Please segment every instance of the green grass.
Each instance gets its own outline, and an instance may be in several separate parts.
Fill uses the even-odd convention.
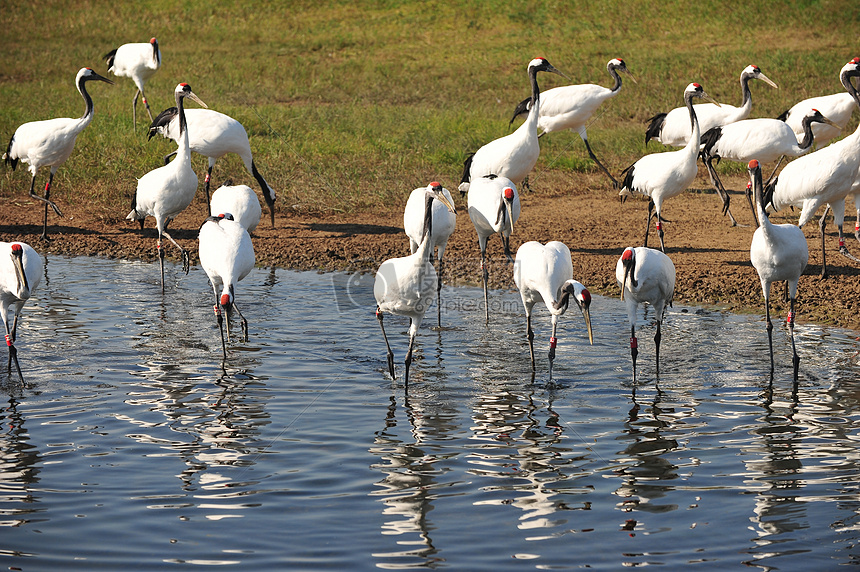
[[[604,65],[612,57],[623,57],[639,83],[628,82],[589,129],[591,143],[609,169],[618,172],[644,154],[644,121],[656,112],[681,105],[682,89],[696,80],[717,100],[739,104],[738,74],[748,63],[755,63],[781,87],[776,91],[760,82],[753,82],[753,116],[775,116],[803,97],[840,91],[838,69],[859,51],[856,43],[860,12],[851,1],[642,2],[593,2],[502,0],[480,2],[324,1],[310,2],[94,2],[11,3],[4,7],[4,63],[0,77],[0,134],[6,143],[21,122],[81,114],[84,106],[71,81],[83,65],[107,74],[102,55],[120,44],[159,37],[164,65],[146,86],[154,114],[172,104],[173,86],[185,80],[210,107],[239,119],[248,129],[257,164],[279,195],[279,207],[304,211],[357,211],[403,204],[410,190],[435,178],[454,189],[467,153],[504,134],[514,105],[529,94],[525,66],[532,57],[545,56],[576,83],[611,84]],[[87,203],[124,217],[138,177],[158,166],[174,144],[160,138],[146,142],[142,106],[138,106],[138,130],[132,133],[130,103],[135,89],[130,80],[118,77],[116,86],[89,83],[97,111],[93,123],[79,136],[76,151],[56,175],[54,196],[59,204]],[[560,133],[542,138],[542,155],[537,169],[578,172],[595,170],[576,134]],[[4,168],[0,181],[0,196],[25,195],[30,176],[20,167],[16,173]],[[226,157],[215,167],[214,182],[228,178],[256,186],[236,157]],[[556,75],[539,77],[543,89],[569,83]],[[194,157],[198,174],[205,170],[205,159]],[[725,161],[719,169],[737,171]],[[45,169],[36,187],[44,186]]]

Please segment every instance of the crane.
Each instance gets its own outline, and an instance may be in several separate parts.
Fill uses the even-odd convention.
[[[537,72],[549,72],[567,77],[554,67],[544,58],[538,57],[529,62],[527,70],[532,90],[529,115],[526,120],[517,130],[510,134],[487,143],[466,159],[459,189],[462,196],[468,192],[472,180],[490,174],[507,177],[518,186],[531,171],[536,163],[540,152],[537,133],[537,126],[540,109],[540,92],[537,80]]]
[[[189,254],[165,231],[169,222],[190,205],[196,192],[198,182],[197,177],[191,165],[188,132],[184,110],[184,100],[187,96],[205,107],[204,103],[194,94],[188,83],[181,83],[176,86],[174,93],[180,119],[180,141],[176,159],[172,162],[149,172],[139,179],[131,210],[126,219],[139,221],[142,229],[145,216],[152,216],[156,219],[157,235],[157,249],[161,273],[161,289],[164,294],[164,252],[162,246],[162,237],[166,236],[180,251],[183,265],[183,271],[187,274],[190,264]]]
[[[212,194],[210,205],[210,212],[217,213],[231,213],[234,219],[250,233],[255,230],[260,220],[262,210],[257,196],[251,188],[246,185],[233,185],[232,180],[228,179]]]
[[[133,129],[136,128],[136,108],[138,97],[141,96],[151,122],[152,118],[150,107],[144,92],[144,84],[161,66],[162,59],[157,39],[153,37],[148,43],[132,43],[124,44],[104,55],[103,59],[107,62],[108,71],[119,77],[128,77],[135,83],[137,90],[133,98]]]
[[[853,133],[834,143],[790,162],[764,189],[764,206],[770,211],[778,211],[787,206],[800,206],[802,210],[797,226],[801,227],[812,218],[819,207],[825,203],[834,209],[834,218],[839,234],[839,253],[853,259],[845,246],[842,226],[844,221],[845,199],[850,192],[860,169],[860,125]],[[854,86],[851,78],[860,76],[860,58],[847,63],[841,75],[846,78],[845,88],[860,106],[860,93]],[[827,276],[824,240],[826,210],[819,223],[822,254],[822,278]]]
[[[38,253],[28,244],[21,242],[0,242],[0,313],[5,329],[5,338],[9,353],[7,369],[10,376],[13,361],[22,385],[24,381],[17,355],[17,349],[14,344],[16,340],[18,321],[22,308],[38,285],[42,277],[42,260]],[[12,321],[10,327],[10,317]]]
[[[799,279],[807,266],[809,254],[806,238],[800,228],[792,224],[783,224],[775,225],[771,223],[764,209],[762,191],[762,178],[760,164],[756,159],[747,164],[755,197],[758,217],[760,224],[754,233],[750,248],[750,259],[759,276],[765,301],[766,317],[770,356],[770,370],[772,375],[774,368],[774,363],[772,333],[773,327],[770,316],[769,303],[771,284],[776,281],[786,281],[788,286],[790,305],[787,321],[790,333],[793,356],[793,375],[795,382],[798,378],[799,358],[796,350],[794,337],[795,303]]]
[[[700,130],[696,112],[692,103],[693,98],[700,98],[720,105],[710,97],[698,83],[691,83],[685,88],[684,99],[688,112],[693,134],[683,149],[646,155],[624,170],[621,191],[622,200],[634,193],[642,194],[649,197],[648,212],[644,245],[647,246],[650,223],[656,208],[656,224],[662,249],[665,253],[664,236],[661,217],[662,204],[665,199],[675,196],[686,190],[697,174],[697,159],[699,151]],[[729,204],[724,198],[724,204],[727,209]]]
[[[383,314],[388,313],[410,317],[409,344],[405,360],[404,382],[407,388],[415,338],[421,322],[428,307],[432,302],[432,295],[437,286],[436,272],[430,259],[432,250],[431,234],[433,211],[432,204],[434,199],[440,201],[451,213],[455,212],[455,207],[441,191],[441,185],[431,183],[424,191],[425,200],[423,232],[418,249],[408,256],[388,259],[382,263],[376,273],[374,284],[374,295],[377,305],[376,314],[387,348],[387,357],[390,375],[395,379],[394,356],[383,325]]]
[[[711,128],[701,136],[701,157],[708,170],[713,185],[722,191],[723,196],[728,196],[713,164],[715,158],[718,164],[722,158],[747,163],[755,158],[761,163],[766,163],[781,160],[785,157],[795,157],[805,154],[811,150],[814,138],[813,123],[836,125],[816,109],[812,109],[803,119],[804,133],[802,141],[798,142],[794,131],[784,122],[777,119],[767,118],[747,119],[721,126]],[[754,218],[755,208],[752,203],[752,197],[747,195]]]
[[[817,109],[833,121],[833,124],[821,124],[813,126],[813,132],[816,144],[819,148],[838,136],[847,124],[853,112],[857,108],[857,104],[849,92],[842,92],[834,94],[814,97],[802,100],[780,115],[778,119],[785,121],[800,138],[803,134],[804,130],[802,121],[811,109]],[[849,77],[845,75],[846,65],[840,71],[840,82],[844,87]],[[856,57],[849,63],[860,64],[860,57]]]
[[[514,223],[518,220],[521,208],[520,199],[514,183],[508,178],[491,174],[476,179],[472,182],[468,197],[468,212],[478,235],[479,246],[481,254],[481,266],[486,318],[487,324],[489,320],[488,285],[488,271],[486,259],[486,251],[488,238],[495,233],[500,235],[507,260],[512,263],[514,262],[510,249],[510,238]]]
[[[568,308],[571,300],[577,305],[584,317],[590,343],[593,344],[593,337],[590,314],[591,295],[583,284],[573,279],[573,270],[570,251],[566,245],[558,241],[552,241],[542,244],[536,241],[523,243],[517,250],[514,268],[514,280],[520,292],[527,319],[527,337],[529,345],[532,373],[535,373],[534,338],[531,321],[533,307],[538,302],[543,301],[551,316],[552,332],[550,339],[549,360],[549,380],[552,381],[552,370],[557,344],[557,323],[560,316],[564,315]]]
[[[540,93],[540,108],[538,120],[538,126],[541,130],[539,138],[546,134],[567,129],[577,132],[584,143],[590,157],[601,170],[610,178],[614,187],[618,188],[618,182],[594,154],[588,140],[587,127],[593,115],[602,104],[618,94],[622,86],[622,81],[619,71],[628,74],[633,83],[637,82],[621,58],[614,58],[607,63],[607,70],[614,80],[613,86],[609,88],[594,84],[581,84],[556,87]],[[519,116],[528,112],[531,104],[531,98],[527,98],[518,104],[509,125]]]
[[[189,129],[189,146],[192,151],[208,158],[208,169],[204,181],[204,188],[207,204],[211,204],[209,191],[211,175],[216,161],[228,153],[235,153],[241,158],[247,170],[259,184],[270,213],[271,225],[274,229],[274,206],[276,194],[259,172],[253,158],[246,130],[239,121],[225,114],[209,109],[187,109],[185,114]],[[150,139],[157,133],[178,143],[180,135],[177,107],[171,107],[161,112],[151,124],[148,135]],[[176,153],[175,151],[165,156],[165,165]]]
[[[227,359],[223,314],[226,314],[226,339],[230,338],[230,320],[234,310],[240,316],[244,342],[248,340],[248,323],[235,302],[235,292],[236,284],[248,275],[255,265],[255,254],[251,238],[244,226],[234,219],[229,212],[206,218],[200,229],[198,237],[199,241],[198,251],[201,265],[209,278],[215,297],[214,311],[221,336],[223,359]]]
[[[661,327],[667,305],[671,305],[674,293],[676,273],[674,264],[669,257],[660,251],[645,247],[626,247],[616,265],[616,279],[621,289],[621,300],[626,302],[628,317],[631,329],[630,347],[633,366],[633,378],[636,379],[636,364],[638,353],[638,343],[635,326],[638,306],[647,303],[654,308],[657,321],[656,332],[654,338],[656,350],[655,356],[656,370],[659,375],[660,342],[662,338]]]
[[[448,209],[444,202],[433,199],[432,204],[432,213],[430,233],[430,241],[431,261],[435,257],[438,261],[437,280],[437,327],[441,328],[441,295],[443,268],[443,258],[449,237],[454,232],[456,224],[456,214]],[[426,196],[426,187],[414,189],[411,193],[404,210],[404,229],[410,241],[410,250],[413,255],[419,248],[422,237],[427,205]],[[453,205],[454,201],[449,191],[439,183],[434,181],[429,186],[438,187],[435,192],[441,192],[447,199],[449,204]]]
[[[3,159],[14,171],[19,160],[27,163],[32,176],[29,196],[44,203],[44,213],[42,239],[47,240],[47,216],[49,205],[58,216],[62,216],[60,209],[50,198],[50,194],[53,178],[60,165],[64,163],[73,152],[77,137],[92,121],[94,114],[94,106],[93,101],[86,88],[86,83],[95,80],[113,84],[112,81],[98,74],[91,69],[84,67],[79,70],[75,79],[75,84],[86,105],[84,116],[76,119],[68,118],[59,118],[25,123],[18,127],[9,143]],[[42,166],[50,167],[50,175],[45,187],[45,197],[39,197],[34,191],[37,172]]]
[[[742,92],[742,103],[740,107],[725,104],[719,105],[702,105],[697,111],[702,132],[709,130],[713,127],[727,124],[747,118],[751,111],[752,102],[749,82],[754,79],[762,80],[772,87],[779,88],[776,84],[761,72],[760,68],[755,65],[749,65],[740,73],[740,81]],[[687,119],[683,107],[673,109],[667,113],[658,113],[647,120],[650,124],[645,136],[645,145],[653,138],[664,145],[682,147],[686,145],[691,135],[691,131],[687,126]]]

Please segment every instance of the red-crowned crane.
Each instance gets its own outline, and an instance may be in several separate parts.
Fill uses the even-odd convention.
[[[42,238],[47,240],[47,211],[49,205],[58,216],[62,216],[60,209],[49,197],[53,178],[60,165],[64,163],[73,152],[77,136],[91,123],[94,113],[93,101],[86,88],[86,82],[96,80],[112,84],[111,80],[101,76],[89,68],[81,68],[76,75],[75,84],[85,102],[86,107],[84,115],[78,119],[60,118],[24,123],[18,128],[9,143],[3,159],[14,171],[19,160],[29,165],[29,170],[32,176],[29,193],[31,197],[44,203],[44,213]],[[50,167],[50,175],[45,187],[45,197],[39,197],[34,191],[37,170],[43,166]]]
[[[488,271],[486,259],[487,239],[494,234],[499,234],[503,245],[505,256],[510,263],[514,262],[510,249],[510,239],[514,224],[519,218],[521,207],[520,199],[515,185],[509,178],[493,175],[487,175],[473,180],[468,196],[468,212],[477,233],[481,255],[481,267],[486,319],[489,323],[488,284]]]
[[[552,381],[552,371],[557,343],[557,323],[560,316],[564,315],[572,299],[583,314],[588,334],[589,342],[593,345],[593,336],[590,315],[591,295],[583,284],[573,279],[573,270],[570,251],[566,245],[558,241],[551,241],[544,245],[536,241],[531,241],[523,244],[518,248],[514,266],[514,280],[520,292],[527,319],[527,337],[529,344],[532,374],[535,372],[534,335],[531,323],[532,311],[535,304],[542,301],[551,315],[552,333],[550,338],[549,361],[549,380]]]
[[[5,329],[5,338],[9,353],[7,369],[10,376],[13,361],[22,385],[24,381],[17,355],[17,350],[14,344],[16,340],[18,321],[22,308],[38,285],[42,276],[42,259],[34,249],[25,243],[19,242],[0,242],[0,313]]]
[[[637,82],[621,58],[614,58],[607,63],[607,70],[614,80],[613,86],[609,88],[594,84],[581,84],[556,87],[542,92],[540,96],[540,107],[538,121],[538,127],[542,130],[538,137],[555,131],[570,130],[578,133],[585,145],[589,156],[602,171],[610,178],[614,187],[618,188],[618,182],[594,154],[588,140],[587,127],[593,115],[600,105],[618,94],[622,86],[622,80],[618,72],[627,73],[635,84]],[[532,98],[526,98],[516,108],[510,124],[519,116],[528,112]]]
[[[455,207],[441,191],[441,185],[430,184],[424,191],[425,196],[424,221],[422,236],[417,251],[408,256],[388,259],[382,263],[376,273],[374,285],[374,294],[377,305],[376,314],[387,348],[387,357],[390,375],[395,379],[394,358],[383,324],[383,313],[390,313],[410,317],[409,344],[405,360],[404,383],[408,390],[409,371],[412,360],[413,348],[418,329],[426,311],[433,300],[433,294],[437,287],[437,275],[431,260],[431,233],[433,213],[432,203],[434,199],[443,203],[450,212],[455,212]]]
[[[140,221],[141,229],[146,216],[152,216],[156,219],[157,235],[157,249],[161,273],[161,289],[164,294],[164,252],[162,246],[162,236],[165,236],[180,250],[184,273],[188,272],[190,261],[187,251],[178,244],[166,231],[168,223],[190,205],[196,192],[198,181],[191,164],[187,125],[185,120],[184,103],[185,98],[189,97],[201,105],[206,106],[194,93],[188,83],[179,83],[174,91],[180,119],[180,141],[176,159],[172,162],[149,172],[139,179],[131,210],[126,219]]]
[[[233,219],[244,227],[250,233],[255,230],[261,218],[262,210],[256,194],[248,185],[233,185],[232,181],[228,179],[212,195],[209,211],[217,214],[228,213],[233,214]]]
[[[680,150],[646,155],[624,170],[620,195],[625,198],[634,193],[642,194],[649,197],[648,212],[644,245],[647,246],[651,217],[656,206],[657,228],[662,250],[665,251],[664,238],[661,216],[662,204],[665,199],[675,196],[686,190],[696,177],[697,171],[697,160],[699,152],[700,130],[696,112],[692,103],[693,98],[699,98],[716,103],[698,83],[691,83],[685,88],[684,97],[693,134],[684,148]]]
[[[844,244],[843,226],[845,207],[845,199],[850,192],[860,169],[860,125],[854,132],[837,142],[790,162],[771,183],[767,184],[764,193],[764,205],[769,210],[778,211],[789,205],[803,208],[796,226],[801,227],[812,218],[819,207],[827,203],[834,211],[834,221],[839,231],[839,252],[853,259]],[[846,89],[860,106],[860,94],[850,79],[860,75],[860,61],[851,60],[844,69]],[[824,241],[825,212],[819,223],[822,253],[822,277],[827,277]]]
[[[813,109],[818,109],[827,117],[831,119],[834,124],[821,124],[813,126],[813,133],[815,140],[815,145],[820,148],[838,136],[847,124],[853,112],[858,107],[855,100],[848,91],[834,94],[814,97],[800,101],[778,117],[789,125],[800,138],[804,132],[802,120]],[[848,66],[844,66],[840,72],[840,82],[844,87],[848,79],[844,74]],[[860,63],[860,57],[855,57],[850,63],[856,64]]]
[[[259,172],[253,158],[246,129],[237,120],[225,114],[209,109],[187,109],[185,113],[189,131],[189,146],[192,151],[208,158],[208,170],[203,182],[207,205],[210,201],[209,187],[212,171],[217,160],[229,153],[234,153],[240,157],[249,173],[253,176],[260,186],[269,211],[272,228],[274,228],[274,205],[276,197],[275,192]],[[152,123],[149,130],[150,139],[157,133],[178,143],[180,138],[177,107],[171,107],[161,112]],[[165,163],[177,153],[173,152],[165,157]]]
[[[645,303],[650,304],[655,310],[657,325],[654,338],[656,350],[655,357],[656,370],[659,375],[659,365],[660,345],[662,337],[661,328],[666,306],[671,305],[674,293],[676,275],[675,266],[669,257],[660,251],[644,247],[626,247],[616,265],[616,280],[621,289],[621,298],[626,304],[631,331],[630,345],[633,368],[633,378],[636,379],[636,364],[638,353],[638,343],[635,326],[638,306]]]
[[[742,92],[742,105],[738,107],[726,104],[705,105],[697,106],[697,112],[702,133],[714,127],[724,125],[747,118],[750,114],[752,102],[749,82],[753,79],[758,79],[775,88],[779,87],[763,74],[757,65],[749,65],[740,73],[740,81]],[[684,108],[680,107],[674,109],[667,113],[660,113],[647,120],[650,124],[645,136],[646,146],[650,139],[654,139],[662,144],[679,147],[685,146],[689,140],[691,133]]]
[[[230,213],[208,217],[201,226],[198,237],[200,262],[210,281],[215,297],[214,311],[221,335],[223,359],[227,358],[223,314],[226,314],[226,339],[230,338],[230,320],[234,311],[240,316],[244,342],[248,340],[248,324],[235,302],[235,290],[237,283],[250,273],[255,263],[255,253],[251,239],[247,231]]]
[[[772,375],[774,368],[772,332],[773,328],[770,316],[769,302],[771,283],[778,281],[786,281],[788,286],[790,305],[787,322],[791,338],[793,357],[793,375],[795,382],[798,378],[799,357],[795,349],[794,332],[795,302],[799,278],[807,266],[809,254],[806,238],[800,228],[791,224],[783,224],[775,225],[771,223],[764,209],[762,193],[762,176],[759,161],[751,160],[748,166],[760,224],[754,233],[750,248],[750,259],[759,276],[765,301],[767,329],[770,353],[770,370]]]
[[[433,199],[432,204],[432,213],[430,233],[430,242],[431,260],[435,257],[438,261],[437,280],[437,327],[441,328],[441,295],[443,268],[443,258],[448,239],[455,230],[456,222],[456,213],[448,209],[447,205],[441,201]],[[423,235],[427,204],[426,197],[427,187],[415,188],[411,193],[404,210],[404,229],[410,241],[410,250],[413,255],[419,248]],[[447,199],[449,204],[453,206],[454,202],[449,190],[442,187],[440,183],[433,181],[429,186],[438,187],[435,192],[441,192]]]
[[[141,96],[147,112],[152,122],[150,106],[145,95],[144,88],[145,83],[159,68],[162,61],[161,54],[157,40],[153,36],[148,43],[134,43],[124,44],[104,55],[103,59],[107,62],[108,71],[119,77],[127,77],[133,80],[137,89],[133,98],[133,128],[136,128],[136,108],[138,97]]]
[[[834,124],[831,120],[823,115],[815,108],[803,119],[804,135],[802,141],[798,142],[794,131],[784,122],[777,119],[766,118],[748,119],[713,128],[704,133],[701,138],[701,156],[708,170],[713,185],[727,195],[725,190],[713,164],[715,158],[718,164],[722,158],[747,163],[755,158],[761,163],[768,163],[780,160],[784,157],[797,157],[811,151],[814,138],[813,123]],[[754,218],[755,208],[752,203],[752,197],[747,195]]]
[[[529,114],[526,120],[517,130],[510,134],[487,143],[466,159],[459,189],[462,195],[468,193],[471,181],[486,175],[493,174],[506,177],[518,185],[528,176],[538,159],[540,151],[537,132],[537,126],[540,109],[540,92],[537,81],[537,72],[551,72],[567,78],[544,58],[535,58],[528,65],[527,71],[531,84],[532,91]]]

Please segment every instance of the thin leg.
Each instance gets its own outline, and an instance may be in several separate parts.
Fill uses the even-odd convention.
[[[655,355],[656,371],[659,376],[659,368],[660,344],[662,337],[661,331],[661,327],[662,319],[657,321],[657,325],[656,332],[654,337],[655,345]]]
[[[164,253],[162,241],[162,234],[163,233],[159,232],[157,240],[157,252],[159,260],[160,265],[161,285],[161,290],[162,296],[165,292],[164,275]]]
[[[530,355],[531,367],[533,374],[535,371],[535,359],[533,342],[534,338],[534,334],[531,325],[531,316],[530,312],[527,316],[527,337],[529,344]]]
[[[153,115],[152,117],[150,106],[144,93],[142,89],[140,92],[142,97],[142,100],[145,106],[148,116],[149,114],[150,124],[153,120]]]
[[[656,228],[657,228],[661,246],[661,251],[665,253],[664,236],[664,232],[662,226],[662,220],[659,211],[656,214]]]
[[[9,354],[8,358],[7,369],[9,375],[11,375],[11,366],[14,361],[15,368],[22,385],[25,384],[24,380],[17,356],[17,348],[14,346],[15,334],[17,323],[17,314],[14,319],[12,331],[9,331],[8,323],[4,322],[4,324],[6,331],[5,339],[7,344]]]
[[[606,168],[597,158],[593,152],[587,139],[583,138],[586,148],[590,157],[603,172],[609,177],[612,182],[613,188],[620,188],[618,182],[611,174]]]
[[[712,163],[712,158],[705,159],[703,156],[703,162],[706,167],[713,185],[723,203],[722,214],[730,217],[733,226],[739,226],[736,220],[733,216],[730,210],[730,197],[724,187]],[[752,212],[755,219],[755,211]]]
[[[140,95],[140,91],[138,90],[137,89],[133,98],[133,130],[137,129],[136,128],[136,107],[138,99]]]
[[[441,329],[441,297],[442,281],[443,261],[441,257],[439,259],[439,271],[437,275],[438,280],[437,283],[437,327]]]
[[[822,265],[821,278],[827,278],[826,263],[825,238],[826,217],[830,209],[830,205],[828,204],[819,222],[819,227],[821,244],[822,258]]]
[[[793,297],[790,301],[790,311],[787,320],[790,334],[793,356],[792,362],[793,366],[793,379],[796,383],[798,379],[798,374],[800,359],[797,353],[795,344],[794,333],[794,320],[795,314],[794,310],[795,304],[795,300]]]
[[[412,362],[412,356],[414,343],[416,334],[411,334],[409,344],[405,359],[405,363],[404,386],[408,389],[410,367]],[[412,321],[410,321],[410,330],[411,328]]]
[[[485,252],[483,249],[481,252],[481,266],[483,287],[484,293],[484,297],[486,317],[486,323],[489,323],[489,315],[488,292],[488,269],[487,269]]]
[[[29,192],[29,196],[32,198],[45,203],[45,211],[43,229],[42,238],[47,240],[47,234],[46,230],[47,224],[47,207],[50,205],[58,216],[62,216],[60,209],[49,199],[51,186],[54,173],[52,171],[49,176],[49,180],[46,184],[45,191],[45,197],[38,196],[34,191],[36,177],[34,175],[31,180],[31,184]]]
[[[843,225],[837,225],[839,237],[839,253],[853,261],[860,262],[860,259],[852,255],[848,250],[845,244],[843,229]]]
[[[549,359],[549,382],[552,383],[552,373],[556,350],[557,341],[556,334],[557,324],[555,320],[553,320],[552,327],[552,333],[550,341],[550,346],[548,355]]]
[[[512,264],[515,262],[512,254],[510,248],[510,238],[503,235],[500,235],[503,245],[504,249],[504,253],[506,257],[508,262]]]
[[[653,215],[654,204],[652,200],[649,200],[648,209],[648,216],[646,224],[646,231],[643,246],[647,248],[648,241],[648,237],[650,230],[650,225],[651,219]]]
[[[248,323],[247,321],[234,301],[232,305],[233,309],[236,311],[240,318],[243,335],[243,341],[247,343],[249,338],[248,333]]]
[[[174,240],[169,234],[166,230],[162,231],[163,236],[167,237],[171,242],[175,246],[180,250],[182,262],[182,268],[185,274],[188,274],[190,269],[190,257],[187,251]]]
[[[635,326],[631,324],[631,334],[630,343],[631,353],[633,368],[633,379],[635,384],[636,378],[636,364],[638,353],[638,341],[635,334]]]
[[[206,203],[208,212],[208,216],[212,216],[210,201],[210,185],[211,175],[214,165],[210,164],[208,168],[207,173],[204,180],[204,190],[206,199]]]
[[[214,305],[214,312],[219,329],[222,346],[222,357],[225,362],[227,358],[226,349],[226,344],[224,332],[223,321],[223,317],[220,305],[217,294],[216,295],[216,302]]]
[[[376,316],[380,325],[382,332],[387,348],[387,357],[390,374],[393,380],[395,379],[394,360],[394,355],[392,351],[384,329],[383,320],[383,314],[381,310],[377,306],[376,312]]]
[[[773,327],[772,322],[770,317],[769,304],[769,299],[766,295],[765,299],[766,313],[766,324],[768,336],[770,357],[770,371],[772,375],[774,371],[774,363],[773,348],[772,335]]]

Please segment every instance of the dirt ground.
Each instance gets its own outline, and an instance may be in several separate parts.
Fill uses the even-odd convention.
[[[535,190],[522,193],[522,213],[513,230],[512,249],[529,240],[561,240],[571,248],[575,276],[594,293],[611,296],[620,294],[614,275],[615,264],[624,247],[642,245],[648,200],[639,197],[621,204],[617,192],[595,175],[563,174],[549,182],[548,177],[534,183]],[[734,226],[720,212],[721,203],[705,179],[699,178],[692,189],[664,203],[666,249],[677,269],[675,299],[678,304],[712,306],[764,315],[763,297],[757,275],[749,260],[749,248],[754,226]],[[266,212],[254,236],[257,264],[305,270],[374,271],[385,258],[409,254],[408,240],[402,230],[402,209],[384,206],[379,212],[345,215],[299,214],[282,210],[276,213],[276,228],[270,228]],[[71,206],[64,199],[65,190],[55,185],[53,196],[63,211],[63,219],[49,212],[50,243],[40,240],[42,209],[27,196],[23,176],[20,195],[0,199],[0,241],[24,240],[42,253],[97,256],[155,261],[154,219],[147,219],[145,231],[124,218],[129,208],[116,213]],[[860,331],[860,265],[838,254],[835,225],[829,224],[826,240],[829,278],[820,278],[822,256],[817,223],[805,226],[811,260],[800,282],[798,297],[798,321],[833,325]],[[455,190],[458,226],[446,250],[444,280],[449,284],[480,285],[479,254],[476,236],[465,202]],[[197,231],[206,214],[201,192],[193,204],[170,225],[171,235],[191,252],[192,264],[196,263]],[[491,287],[515,288],[510,267],[503,261],[501,241],[492,236],[489,245]],[[747,180],[738,176],[723,182],[732,190],[732,211],[740,224],[754,223],[742,191]],[[785,318],[787,307],[778,284],[771,298],[774,320]],[[853,236],[853,215],[846,224],[848,249],[860,256],[860,245]],[[771,217],[774,223],[796,222],[799,212],[785,211]],[[659,239],[652,225],[649,245],[659,247]],[[168,256],[177,259],[173,246],[167,248]],[[853,203],[846,212],[853,214]]]

